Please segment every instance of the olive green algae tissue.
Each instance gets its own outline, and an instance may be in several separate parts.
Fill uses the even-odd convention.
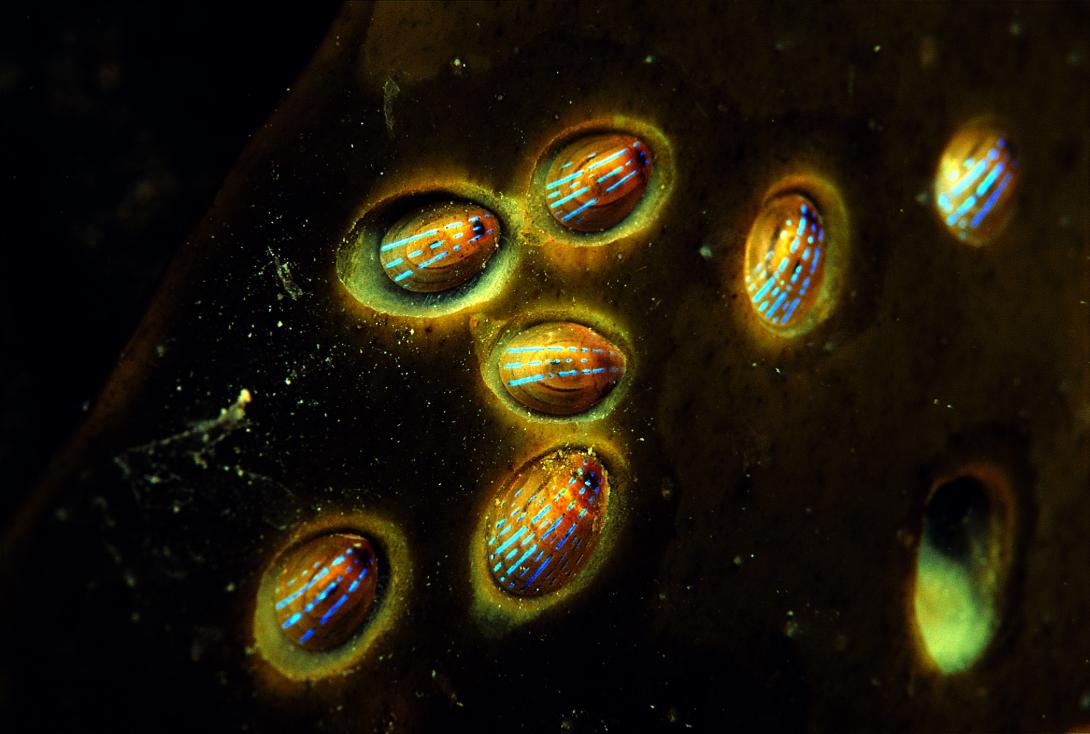
[[[1071,732],[1090,726],[1090,101],[1090,4],[596,2],[349,3],[184,246],[93,411],[5,536],[0,557],[0,718],[11,730],[424,732],[443,731]]]

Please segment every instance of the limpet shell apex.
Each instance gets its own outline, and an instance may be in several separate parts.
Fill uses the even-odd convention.
[[[563,449],[531,462],[523,468],[509,484],[497,493],[486,523],[485,552],[489,571],[496,585],[505,592],[519,596],[540,596],[561,588],[585,567],[598,542],[604,521],[609,489],[607,471],[592,451],[580,449]]]
[[[386,232],[379,245],[380,262],[385,273],[395,284],[409,291],[425,293],[448,290],[463,284],[483,269],[500,244],[501,229],[496,217],[487,209],[468,202],[449,202],[415,209],[396,221]]]
[[[635,136],[619,133],[588,135],[576,138],[560,149],[547,171],[545,181],[545,204],[553,218],[566,228],[580,232],[599,232],[618,225],[628,216],[640,201],[646,189],[652,169],[652,156],[646,145]]]
[[[568,416],[586,412],[606,397],[623,378],[626,361],[623,353],[609,341],[588,327],[570,322],[552,322],[533,326],[518,334],[505,345],[499,356],[498,372],[504,388],[513,399],[531,410],[555,416]]]
[[[314,538],[288,550],[283,557],[274,593],[275,613],[278,626],[290,640],[306,650],[323,651],[338,647],[354,635],[366,618],[375,600],[379,559],[369,541],[360,535],[345,533],[335,533]]]

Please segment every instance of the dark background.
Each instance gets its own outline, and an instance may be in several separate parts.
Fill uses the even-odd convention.
[[[0,259],[0,525],[4,525],[82,419],[144,311],[171,258],[209,206],[228,169],[309,61],[337,13],[337,2],[309,2],[283,9],[268,5],[156,5],[135,4],[12,6],[0,10],[0,129],[4,130],[0,159],[6,209]]]

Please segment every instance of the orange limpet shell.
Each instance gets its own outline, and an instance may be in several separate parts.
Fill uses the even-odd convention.
[[[587,135],[577,138],[561,148],[547,171],[545,181],[544,202],[550,213],[562,226],[580,232],[599,232],[617,225],[629,215],[643,196],[652,170],[652,156],[645,144],[634,136],[621,133]]]
[[[622,352],[608,340],[586,326],[569,322],[551,322],[530,327],[510,340],[500,354],[498,368],[502,384],[510,396],[525,407],[545,414],[562,416],[575,415],[589,410],[607,396],[624,376],[625,358]]]
[[[975,245],[981,245],[996,237],[1003,229],[1014,208],[1014,201],[1019,177],[1018,162],[1014,146],[1005,133],[986,124],[973,124],[959,131],[951,140],[943,152],[934,182],[934,193],[937,212],[948,230],[959,239]]]
[[[486,523],[485,552],[489,572],[497,586],[505,592],[520,596],[540,596],[562,588],[586,566],[599,540],[604,522],[609,489],[607,472],[599,459],[591,451],[580,449],[563,449],[531,462],[520,470],[513,480],[497,493]]]
[[[799,193],[785,193],[766,202],[753,226],[747,241],[745,257],[745,284],[752,305],[765,325],[776,330],[791,328],[804,318],[816,301],[821,288],[826,266],[824,222],[820,212],[811,199]]]
[[[375,601],[378,569],[378,559],[372,546],[366,538],[352,533],[335,533],[314,538],[289,549],[283,557],[274,593],[275,617],[282,632],[294,643],[309,651],[326,651],[340,646],[353,636],[363,623]]]
[[[499,246],[501,231],[497,218],[488,210],[470,202],[449,202],[423,207],[406,214],[387,230],[379,246],[380,261],[385,273],[395,284],[409,291],[427,293],[448,290],[463,284],[481,271]]]

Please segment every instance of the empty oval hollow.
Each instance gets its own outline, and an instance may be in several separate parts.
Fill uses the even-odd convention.
[[[918,555],[913,605],[916,623],[924,651],[936,667],[944,674],[956,673],[967,669],[977,661],[990,643],[999,624],[1002,589],[1007,575],[1010,535],[1005,493],[998,477],[983,472],[962,474],[941,481],[933,488],[924,511]]]

